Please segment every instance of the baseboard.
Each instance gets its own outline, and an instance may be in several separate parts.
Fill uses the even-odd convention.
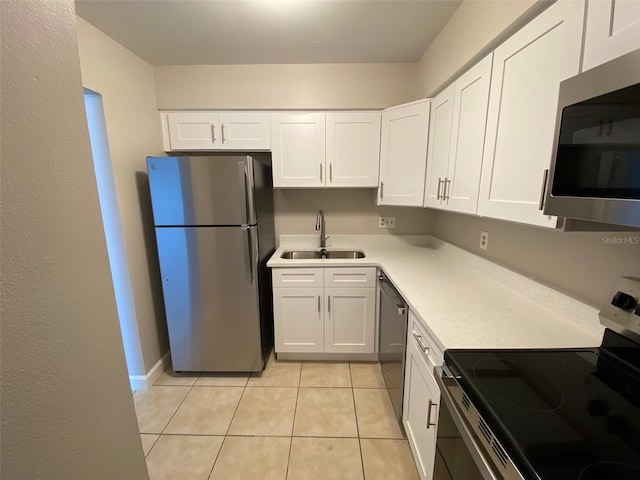
[[[374,362],[378,360],[378,353],[280,353],[276,352],[276,358],[279,360],[310,361],[355,361]]]
[[[139,375],[129,376],[130,380],[130,385],[132,390],[145,390],[152,386],[153,384],[169,366],[170,362],[170,351],[167,351],[163,356],[151,369],[146,375]]]

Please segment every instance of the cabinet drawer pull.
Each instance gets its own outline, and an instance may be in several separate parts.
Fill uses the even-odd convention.
[[[225,128],[224,124],[221,124],[221,141],[223,145],[225,142]]]
[[[318,296],[318,313],[320,313],[321,309],[321,298],[319,294]]]
[[[428,429],[433,426],[434,428],[436,425],[436,423],[432,423],[431,421],[431,417],[432,407],[435,406],[437,407],[438,404],[432,402],[432,400],[429,400],[428,404],[427,417],[426,428]]]
[[[380,182],[380,199],[383,200],[384,196],[384,182]]]
[[[215,131],[215,125],[213,124],[211,124],[211,131],[212,143],[214,143],[216,142]]]
[[[329,180],[332,184],[332,163],[330,163],[329,166]]]
[[[444,182],[442,178],[439,178],[438,181],[437,195],[436,200],[441,200],[442,196],[441,193],[441,189],[442,185]]]
[[[420,347],[425,354],[429,355],[429,347],[424,345],[422,342],[422,336],[414,332],[412,332],[413,335]]]
[[[320,164],[320,182],[324,181],[323,180],[323,166],[324,165]]]
[[[328,311],[330,314],[331,310],[331,303],[330,298],[332,297],[328,296]]]

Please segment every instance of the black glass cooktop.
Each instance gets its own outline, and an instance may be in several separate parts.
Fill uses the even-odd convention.
[[[525,478],[545,480],[640,480],[640,346],[608,329],[601,347],[592,349],[474,350],[446,350],[444,362],[458,374],[461,387],[486,421]]]

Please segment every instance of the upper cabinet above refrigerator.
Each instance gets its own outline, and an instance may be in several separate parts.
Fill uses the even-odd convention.
[[[161,116],[163,127],[164,151],[209,151],[224,150],[257,151],[270,150],[269,112],[217,111],[185,111],[181,112],[162,112]]]

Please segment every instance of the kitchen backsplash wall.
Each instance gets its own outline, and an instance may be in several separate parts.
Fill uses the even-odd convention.
[[[287,234],[297,234],[312,235],[320,233],[315,231],[316,213],[319,208],[325,212],[326,235],[349,234],[429,234],[432,229],[434,211],[420,208],[394,207],[385,206],[377,207],[375,203],[376,189],[344,189],[318,190],[274,189],[276,236]],[[392,229],[383,229],[378,227],[378,216],[395,216],[396,227]]]
[[[443,212],[435,214],[433,234],[443,240],[490,259],[598,307],[609,300],[619,276],[640,276],[640,231],[632,232],[563,232],[550,229],[538,228],[486,218]],[[489,233],[488,251],[479,249],[480,234],[483,230]]]
[[[392,64],[240,65],[159,66],[154,68],[157,102],[158,109],[358,109],[377,109],[408,102],[416,98],[415,85],[416,63],[411,63]]]

